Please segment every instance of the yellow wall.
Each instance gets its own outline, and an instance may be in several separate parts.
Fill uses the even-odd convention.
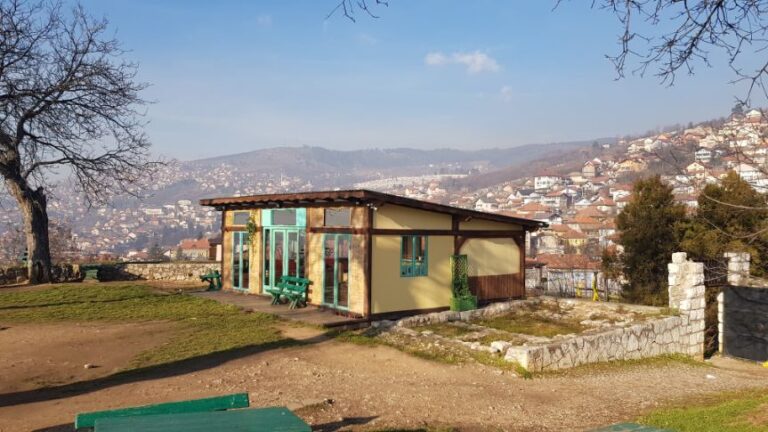
[[[463,221],[459,223],[459,228],[463,230],[522,230],[521,226],[516,224],[506,223],[486,220],[478,219],[473,219],[468,221]]]
[[[349,258],[349,312],[360,315],[365,313],[365,263],[366,255],[364,235],[351,235],[351,248]],[[318,305],[323,304],[324,276],[324,248],[323,241],[326,234],[309,232],[307,236],[307,276],[313,282],[309,298],[310,303]],[[307,222],[309,227],[322,227],[324,223],[324,208],[307,208]],[[353,207],[351,217],[351,227],[358,228],[364,227],[367,211],[367,207]]]
[[[508,238],[501,238],[497,239],[468,239],[463,245],[461,249],[461,254],[467,254],[469,267],[468,276],[484,276],[510,274],[517,274],[520,270],[520,253],[519,248],[514,239]]]
[[[259,231],[255,236],[251,238],[249,262],[250,267],[249,276],[249,293],[261,293],[261,234]],[[223,289],[232,289],[232,249],[233,231],[226,231],[222,233],[222,281]],[[233,227],[234,212],[249,211],[253,219],[259,223],[260,219],[260,209],[254,209],[252,210],[231,210],[223,211],[222,216],[225,222],[225,227]],[[246,225],[238,225],[238,229],[246,230]]]
[[[374,228],[383,229],[451,229],[452,219],[450,215],[443,214],[388,204],[384,204],[374,212]]]
[[[377,235],[373,237],[372,286],[371,314],[418,309],[425,309],[449,306],[451,295],[451,278],[450,259],[453,249],[453,236],[430,236],[428,240],[428,275],[420,277],[400,277],[400,266],[401,237]]]

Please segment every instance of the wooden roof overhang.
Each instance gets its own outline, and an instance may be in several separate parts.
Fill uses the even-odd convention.
[[[218,210],[263,209],[317,207],[366,206],[376,208],[389,204],[393,204],[411,208],[458,216],[465,220],[477,219],[521,225],[525,230],[532,231],[548,226],[545,222],[522,218],[461,208],[435,203],[375,191],[359,189],[361,190],[345,190],[257,195],[236,197],[227,197],[203,199],[199,201],[200,205],[213,207]]]

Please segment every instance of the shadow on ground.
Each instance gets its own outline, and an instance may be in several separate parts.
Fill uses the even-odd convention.
[[[369,417],[356,417],[344,418],[339,421],[321,424],[312,427],[312,430],[318,432],[334,432],[347,427],[351,426],[360,425],[364,425],[372,421],[378,417],[376,416]],[[53,432],[58,432],[56,431],[50,431]]]
[[[300,340],[292,339],[285,339],[273,342],[218,352],[174,362],[130,370],[91,380],[71,383],[62,385],[2,394],[0,394],[0,407],[5,407],[61,399],[90,393],[116,386],[132,383],[172,377],[205,370],[219,366],[231,361],[272,350],[314,344],[329,340],[326,336],[322,334],[313,337]]]

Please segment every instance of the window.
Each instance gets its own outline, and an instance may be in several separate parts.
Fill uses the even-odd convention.
[[[351,226],[351,208],[327,208],[324,212],[324,226],[331,227],[336,227]]]
[[[428,273],[428,242],[426,236],[403,236],[402,239],[401,253],[400,270],[401,277],[409,277],[426,276]]]
[[[247,225],[250,217],[250,213],[248,212],[240,211],[242,212],[234,212],[233,217],[233,225]]]
[[[272,210],[272,225],[292,226],[296,225],[297,219],[296,209],[284,209],[282,210]]]

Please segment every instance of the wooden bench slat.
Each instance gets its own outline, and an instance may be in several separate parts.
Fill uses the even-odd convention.
[[[199,432],[222,431],[259,432],[269,431],[280,432],[311,432],[310,426],[289,410],[283,407],[266,408],[226,411],[164,415],[155,415],[127,418],[116,418],[100,419],[96,421],[95,432]]]
[[[230,395],[199,399],[164,403],[143,406],[109,410],[78,414],[75,419],[75,428],[94,427],[96,421],[100,419],[140,416],[159,414],[189,413],[198,412],[216,411],[237,408],[245,408],[249,407],[249,402],[248,393],[239,393]]]

